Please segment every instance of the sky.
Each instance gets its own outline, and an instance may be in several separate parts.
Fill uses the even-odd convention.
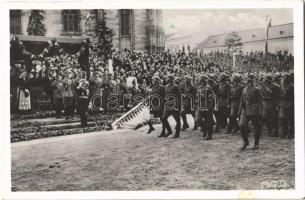
[[[193,34],[193,43],[197,43],[202,41],[208,37],[209,35],[225,33],[232,31],[236,31],[248,29],[259,28],[265,27],[267,14],[272,20],[272,25],[284,24],[293,22],[293,13],[292,9],[217,9],[183,9],[177,10],[163,10],[163,23],[165,34],[175,33],[176,32],[184,34]]]

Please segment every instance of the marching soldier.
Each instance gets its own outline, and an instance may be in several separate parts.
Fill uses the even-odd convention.
[[[165,88],[160,84],[160,78],[157,76],[153,76],[152,79],[152,88],[150,96],[150,113],[154,115],[155,118],[159,117],[161,121],[161,119],[164,109],[164,108]],[[159,136],[157,137],[165,137],[165,128],[163,122],[162,125],[162,130]],[[155,130],[154,129],[152,125],[151,120],[149,120],[148,124],[150,127],[148,133],[147,131],[148,134]]]
[[[241,81],[241,79],[239,75],[235,74],[233,77],[233,83],[230,89],[230,104],[229,102],[230,108],[230,112],[228,130],[227,128],[228,133],[231,133],[233,128],[233,133],[236,133],[239,129],[239,128],[237,120],[240,102],[240,98],[242,93],[243,87],[240,83]]]
[[[87,114],[89,103],[89,82],[87,81],[85,72],[83,72],[82,77],[82,78],[79,82],[78,86],[76,88],[78,95],[78,104],[77,102],[78,107],[77,109],[80,116],[81,122],[81,127],[86,127],[87,125]]]
[[[183,121],[182,131],[190,127],[187,121],[186,114],[192,114],[194,118],[195,113],[194,112],[194,105],[196,94],[196,90],[194,86],[192,85],[190,76],[185,76],[185,84],[183,88],[182,103],[182,108],[180,114]]]
[[[216,123],[217,129],[224,129],[227,125],[227,112],[229,104],[230,94],[230,85],[231,84],[227,83],[227,77],[225,74],[221,74],[220,77],[220,82],[216,88],[215,91],[218,97],[218,110],[216,115],[217,125]]]
[[[277,130],[276,125],[277,127],[277,119],[276,121],[277,116],[276,114],[278,109],[279,103],[280,91],[280,87],[276,84],[272,83],[272,78],[271,76],[267,76],[266,75],[264,84],[262,86],[262,90],[261,88],[262,93],[263,103],[263,113],[262,118],[263,116],[263,122],[266,126],[268,130],[268,135],[271,136],[278,136]],[[274,129],[274,135],[272,132]]]
[[[248,122],[251,121],[254,127],[255,131],[255,140],[254,145],[252,149],[254,150],[258,149],[259,141],[261,133],[260,116],[261,116],[262,108],[262,97],[260,92],[254,85],[254,80],[255,76],[253,74],[249,74],[247,78],[247,83],[245,88],[243,89],[240,102],[239,115],[241,116],[240,119],[240,127],[241,133],[244,143],[241,149],[241,150],[245,150],[248,145],[249,145],[248,136]]]
[[[283,131],[282,138],[284,138],[288,135],[289,140],[294,138],[294,93],[293,78],[289,75],[285,75],[283,81],[283,83],[281,89],[281,93],[280,108],[279,115],[280,121],[283,127]]]
[[[195,123],[198,124],[203,132],[203,139],[207,140],[211,140],[212,139],[213,127],[214,123],[213,118],[213,110],[215,105],[214,100],[216,97],[213,91],[211,86],[208,83],[208,78],[204,75],[202,75],[199,86],[198,87],[198,99],[196,103],[196,110]]]
[[[167,137],[172,134],[172,131],[169,123],[167,119],[172,114],[176,122],[176,132],[173,138],[179,138],[180,132],[180,125],[181,127],[180,120],[180,112],[181,102],[180,104],[181,98],[181,92],[179,88],[175,83],[174,85],[174,75],[171,74],[167,76],[167,79],[168,83],[165,88],[165,98],[164,111],[161,120],[167,130],[167,134],[164,136]]]

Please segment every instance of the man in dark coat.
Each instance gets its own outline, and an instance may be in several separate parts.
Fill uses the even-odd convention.
[[[216,88],[215,91],[216,95],[217,93],[218,101],[218,110],[216,115],[217,121],[217,128],[222,129],[226,127],[227,125],[228,112],[227,111],[229,106],[230,94],[230,85],[227,81],[227,75],[225,74],[220,74],[220,82]]]
[[[183,88],[182,103],[182,108],[180,114],[183,121],[182,131],[188,128],[189,128],[188,122],[187,121],[186,114],[192,114],[194,118],[195,115],[194,108],[195,99],[196,95],[196,88],[192,85],[191,80],[192,80],[190,76],[185,76],[185,84]]]
[[[241,149],[241,150],[245,150],[248,145],[249,145],[248,136],[248,122],[251,121],[254,127],[255,131],[255,140],[254,145],[252,149],[254,150],[258,149],[259,141],[261,133],[261,129],[260,120],[262,113],[262,97],[260,92],[254,85],[254,80],[255,76],[253,74],[249,74],[247,78],[247,84],[245,88],[243,89],[240,102],[239,115],[241,116],[240,119],[240,127],[241,133],[244,143]]]
[[[179,138],[181,125],[180,120],[181,99],[181,92],[179,88],[175,83],[174,85],[174,75],[171,74],[167,76],[167,79],[168,83],[165,88],[165,98],[164,111],[161,120],[167,130],[167,134],[164,136],[167,137],[172,134],[172,131],[170,125],[168,121],[168,117],[172,114],[176,122],[176,132],[173,138]]]
[[[265,79],[264,83],[262,87],[263,108],[263,112],[262,116],[263,118],[263,122],[266,126],[267,127],[269,136],[278,136],[277,127],[277,120],[274,118],[277,118],[277,111],[279,104],[280,92],[280,88],[281,87],[276,84],[272,83],[272,77],[270,76],[266,76]],[[275,130],[274,134],[273,135],[273,130]]]
[[[284,138],[288,135],[289,140],[294,138],[294,94],[293,77],[289,75],[285,75],[283,81],[282,87],[281,89],[280,108],[279,114],[280,122],[283,127],[283,131],[282,138]]]
[[[152,89],[149,97],[150,107],[150,114],[153,114],[155,118],[160,118],[160,121],[164,110],[164,107],[165,89],[160,83],[160,78],[157,76],[153,76],[152,79]],[[157,137],[165,137],[165,128],[163,122],[162,125],[162,130],[159,136]],[[150,127],[148,134],[152,132],[155,129],[152,127],[152,123],[150,119],[148,123],[148,124]]]
[[[81,127],[86,127],[87,125],[87,114],[89,103],[89,83],[86,79],[86,75],[84,72],[82,75],[82,79],[80,80],[78,85],[76,88],[76,90],[78,94],[78,101],[77,105],[78,107],[77,109],[80,116],[81,123]]]
[[[196,103],[196,110],[195,123],[198,124],[203,132],[203,139],[207,140],[211,140],[212,138],[214,120],[213,119],[213,110],[215,106],[215,99],[216,97],[211,86],[208,83],[208,79],[209,78],[204,75],[202,75],[200,79],[200,83],[198,87],[198,91],[197,93],[198,95]]]
[[[236,133],[239,129],[239,128],[237,120],[240,102],[241,94],[242,94],[243,86],[240,84],[241,80],[240,75],[236,74],[233,77],[233,83],[231,87],[230,88],[230,103],[229,101],[230,108],[229,123],[227,131],[229,133],[231,133],[233,129],[233,134],[234,133]]]

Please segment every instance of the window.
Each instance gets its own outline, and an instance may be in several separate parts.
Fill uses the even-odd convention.
[[[131,14],[131,10],[123,9],[124,10],[120,10],[120,30],[122,35],[130,35],[130,22]]]
[[[252,38],[255,38],[257,36],[254,34],[253,33]]]
[[[10,10],[10,33],[13,34],[21,34],[21,10]]]
[[[78,10],[63,10],[62,12],[63,20],[63,24],[64,32],[71,33],[76,33],[80,32],[80,11]]]
[[[279,35],[283,35],[284,33],[285,32],[281,30],[279,33],[281,34]]]

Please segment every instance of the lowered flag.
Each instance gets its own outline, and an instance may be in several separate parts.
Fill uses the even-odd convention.
[[[271,23],[272,19],[268,17],[268,15],[266,16],[266,20],[265,35],[265,42],[266,40],[265,48],[265,52],[267,55],[268,51],[268,45],[269,31],[270,26],[271,28]]]

